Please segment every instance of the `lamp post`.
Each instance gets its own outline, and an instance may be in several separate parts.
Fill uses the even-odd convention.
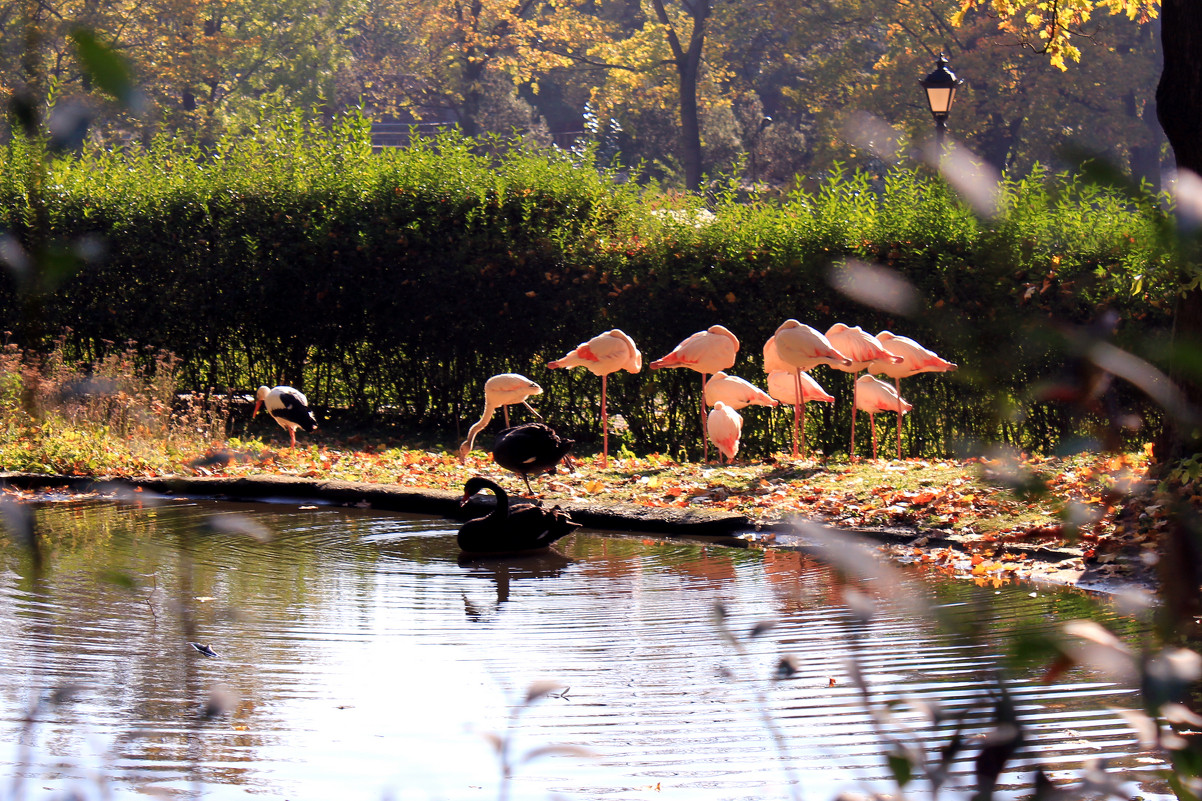
[[[957,78],[949,68],[949,63],[944,53],[939,53],[934,71],[918,81],[925,91],[928,104],[936,123],[936,142],[941,151],[947,128],[946,123],[958,87],[963,84],[963,80]]]

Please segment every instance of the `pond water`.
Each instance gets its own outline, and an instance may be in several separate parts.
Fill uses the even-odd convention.
[[[1091,614],[1123,632],[1135,627],[1079,593],[929,580],[903,591],[856,582],[864,597],[875,596],[875,613],[867,620],[847,607],[831,569],[798,553],[736,549],[579,530],[543,556],[460,563],[453,522],[367,510],[175,500],[151,504],[71,500],[34,507],[47,550],[39,570],[25,551],[4,540],[0,556],[0,775],[7,775],[0,798],[132,798],[147,795],[225,800],[258,796],[303,801],[403,799],[832,799],[842,790],[891,790],[885,754],[889,735],[936,755],[964,715],[969,735],[988,729],[986,694],[1010,632]],[[1032,764],[1041,764],[1057,782],[1070,782],[1088,760],[1104,759],[1146,798],[1165,793],[1152,772],[1160,764],[1143,753],[1113,708],[1137,704],[1130,691],[1077,669],[1044,686],[1034,664],[1013,670],[1009,685],[1028,738],[1013,771],[1003,777],[1012,798],[1029,792]],[[875,711],[893,710],[896,725],[878,733],[855,685],[853,664],[863,673]],[[955,762],[949,799],[969,796],[974,750]],[[926,592],[954,630],[950,633],[909,603]],[[938,703],[950,719],[934,727],[918,712]],[[511,756],[512,778],[503,781],[497,743]],[[524,704],[528,689],[552,681],[554,691]],[[753,639],[747,632],[768,619],[776,625]],[[714,615],[721,603],[733,645]],[[796,672],[774,678],[786,655]],[[207,645],[217,656],[206,656],[188,643]]]

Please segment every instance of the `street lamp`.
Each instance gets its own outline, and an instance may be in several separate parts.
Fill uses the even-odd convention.
[[[940,53],[937,59],[936,67],[929,75],[919,80],[920,85],[924,88],[929,106],[936,123],[936,143],[942,148],[944,136],[947,130],[946,121],[953,103],[957,88],[963,83],[963,79],[957,79],[954,73],[948,68],[949,62],[944,54]]]

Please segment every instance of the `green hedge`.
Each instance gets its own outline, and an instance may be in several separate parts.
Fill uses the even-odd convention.
[[[837,321],[911,336],[962,366],[956,374],[919,376],[902,381],[903,393],[916,407],[907,426],[907,450],[934,456],[997,440],[1035,451],[1059,447],[1087,428],[1073,409],[1033,402],[1032,388],[1067,364],[1062,332],[1087,323],[1108,307],[1122,315],[1118,344],[1148,356],[1168,328],[1172,294],[1159,210],[1066,177],[1042,174],[1003,183],[997,216],[983,220],[923,171],[896,169],[876,182],[861,174],[832,174],[814,190],[767,202],[719,193],[712,197],[713,221],[697,213],[697,200],[624,183],[595,170],[587,154],[531,150],[513,143],[477,143],[450,134],[373,154],[362,120],[348,119],[327,130],[292,121],[249,141],[227,142],[204,154],[167,140],[123,151],[52,158],[44,168],[36,146],[16,140],[0,153],[0,226],[23,243],[36,243],[41,202],[50,239],[83,253],[104,250],[52,286],[32,323],[10,274],[0,290],[2,324],[20,338],[69,328],[68,344],[80,358],[94,358],[131,340],[178,354],[189,387],[249,390],[261,383],[286,382],[303,388],[317,406],[387,419],[452,443],[480,413],[483,380],[499,371],[520,371],[545,386],[536,408],[587,449],[599,444],[598,379],[583,371],[549,371],[544,364],[596,333],[618,326],[635,338],[647,361],[663,355],[685,336],[719,322],[744,343],[733,372],[763,386],[761,347],[780,323],[791,316],[822,330]],[[699,453],[699,376],[687,370],[646,371],[610,381],[610,408],[631,426],[621,441],[637,452]],[[903,318],[863,306],[832,288],[829,276],[851,258],[887,266],[906,278],[923,298],[918,313]],[[810,406],[810,442],[830,453],[847,450],[851,377],[819,368],[814,373],[838,403]],[[791,416],[755,408],[745,411],[744,452],[759,456],[786,444]],[[1119,402],[1142,412],[1153,430],[1159,419],[1131,390],[1119,387]]]

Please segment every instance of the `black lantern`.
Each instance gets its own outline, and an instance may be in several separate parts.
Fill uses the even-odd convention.
[[[963,83],[963,79],[958,79],[950,69],[948,60],[944,54],[940,53],[937,59],[936,68],[928,75],[919,81],[926,93],[928,104],[936,123],[936,140],[941,146],[946,130],[946,121],[953,103],[957,88]]]

